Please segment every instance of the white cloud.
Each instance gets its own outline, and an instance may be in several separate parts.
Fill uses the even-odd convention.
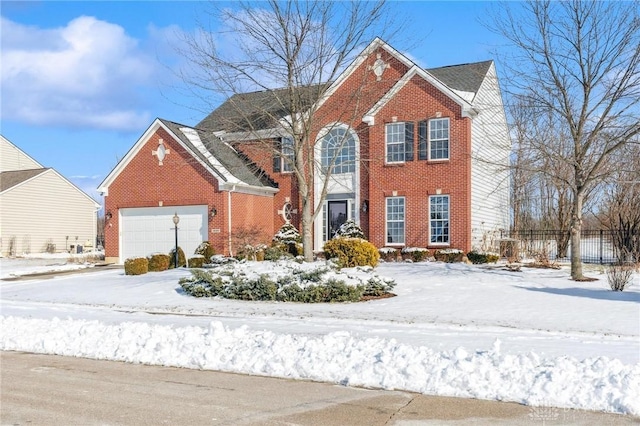
[[[64,28],[46,29],[25,26],[1,17],[2,39],[1,60],[2,118],[38,125],[54,125],[81,128],[92,128],[122,130],[138,129],[150,120],[150,114],[143,110],[143,99],[140,95],[145,88],[154,84],[154,73],[157,69],[155,55],[140,48],[137,40],[129,37],[121,26],[85,16],[81,16],[69,22]]]

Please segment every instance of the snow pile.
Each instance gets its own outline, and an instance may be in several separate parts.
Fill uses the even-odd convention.
[[[429,348],[398,343],[395,339],[361,338],[347,332],[335,332],[319,336],[274,333],[270,331],[251,331],[247,327],[229,328],[214,320],[208,327],[157,325],[141,322],[128,322],[112,325],[93,320],[42,320],[1,316],[0,321],[0,349],[14,350],[190,368],[227,371],[288,378],[324,381],[346,385],[411,391],[430,394],[510,401],[531,405],[551,405],[559,407],[598,410],[640,415],[640,365],[630,366],[605,357],[591,358],[580,361],[570,357],[542,358],[534,353],[513,355],[501,353],[499,340],[487,351],[470,352],[461,347],[451,351],[435,351]]]

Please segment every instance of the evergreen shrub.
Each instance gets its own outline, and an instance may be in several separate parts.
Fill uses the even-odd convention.
[[[169,255],[162,253],[154,253],[148,257],[148,271],[153,272],[157,272],[164,271],[169,269],[170,258]]]
[[[440,249],[435,252],[434,256],[437,261],[441,261],[447,263],[453,263],[462,262],[464,254],[461,250],[457,249]]]
[[[126,259],[124,263],[125,275],[139,275],[146,274],[149,269],[149,260],[145,257],[136,257],[132,258]]]
[[[201,268],[204,266],[206,258],[202,255],[195,255],[188,259],[188,267],[191,268]]]
[[[398,251],[396,248],[388,247],[383,247],[378,250],[380,257],[380,259],[384,261],[385,262],[396,262],[398,258]]]
[[[413,262],[418,262],[422,261],[426,259],[431,255],[429,249],[418,247],[406,247],[401,250],[403,260],[410,260]]]
[[[301,255],[303,253],[302,238],[298,230],[290,223],[285,223],[279,230],[273,238],[272,241],[272,246],[277,247],[280,251],[291,254],[293,257]],[[265,259],[268,257],[265,252]]]
[[[194,254],[203,256],[206,264],[210,261],[211,257],[215,255],[215,251],[213,247],[211,245],[209,241],[204,241],[195,249]]]
[[[328,259],[336,258],[339,266],[349,268],[349,267],[364,266],[368,265],[372,267],[377,266],[380,256],[379,252],[373,244],[361,238],[346,238],[338,237],[330,240],[325,243],[324,248],[325,257]]]
[[[484,252],[480,252],[473,250],[467,253],[467,257],[470,262],[474,264],[478,264],[495,263],[499,260],[500,256],[496,253]]]
[[[178,246],[178,267],[182,267],[186,266],[186,258],[184,252],[181,247]],[[174,246],[169,253],[170,261],[169,269],[173,269],[175,266],[175,248]]]
[[[354,221],[350,219],[343,223],[336,232],[336,236],[340,237],[349,238],[356,238],[365,239],[365,236],[361,228]]]

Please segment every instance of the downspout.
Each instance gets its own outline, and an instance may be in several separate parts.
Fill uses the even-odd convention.
[[[232,206],[231,193],[235,191],[236,189],[236,185],[233,185],[232,189],[228,191],[228,209],[227,207],[228,215],[228,234],[229,254],[232,258],[233,256],[232,243],[232,237],[231,233],[232,227]]]

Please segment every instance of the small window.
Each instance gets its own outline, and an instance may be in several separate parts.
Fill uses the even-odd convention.
[[[429,160],[444,160],[449,159],[449,118],[439,118],[435,119],[429,120]]]
[[[390,197],[386,199],[386,244],[405,244],[405,197]]]
[[[448,245],[450,242],[450,219],[449,221],[450,215],[449,196],[445,195],[429,196],[430,234],[430,244],[444,244]]]
[[[273,159],[273,172],[292,172],[294,168],[295,155],[293,139],[289,137],[284,137],[275,142],[275,151]]]
[[[413,150],[414,128],[414,124],[409,122],[402,122],[398,123],[390,123],[386,125],[386,163],[400,163],[413,160]]]

